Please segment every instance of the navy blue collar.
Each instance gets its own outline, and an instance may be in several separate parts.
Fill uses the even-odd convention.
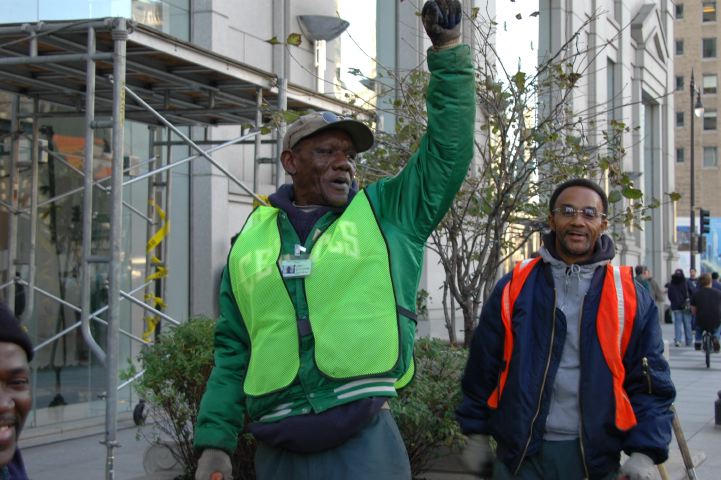
[[[294,198],[294,191],[292,183],[283,185],[274,193],[269,198],[271,205],[282,210],[287,214],[290,221],[299,237],[300,242],[304,244],[313,227],[322,216],[329,212],[342,213],[354,197],[358,190],[357,182],[353,181],[350,191],[348,201],[344,206],[340,207],[322,206],[309,212],[301,209],[293,204]]]

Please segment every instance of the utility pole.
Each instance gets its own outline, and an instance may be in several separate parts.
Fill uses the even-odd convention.
[[[693,71],[692,69],[690,80],[690,102],[689,104],[690,130],[690,196],[689,200],[690,206],[690,214],[689,218],[690,222],[690,236],[689,240],[690,268],[696,269],[695,260],[695,249],[696,245],[695,236],[695,214],[694,210],[695,204],[695,144],[694,125],[695,121],[694,102],[695,84]]]

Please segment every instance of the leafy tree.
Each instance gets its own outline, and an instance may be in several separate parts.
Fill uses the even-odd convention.
[[[464,326],[464,345],[469,344],[482,301],[488,296],[504,263],[546,227],[547,201],[555,185],[571,177],[596,178],[608,183],[610,203],[609,223],[619,227],[610,229],[617,239],[622,238],[624,227],[633,226],[639,229],[649,217],[647,211],[660,205],[661,199],[645,198],[623,167],[625,152],[624,139],[630,138],[631,127],[614,118],[614,102],[586,111],[573,111],[572,100],[588,69],[588,57],[599,52],[581,50],[577,41],[596,17],[590,18],[560,50],[539,65],[535,73],[508,70],[495,51],[492,38],[496,23],[483,21],[475,8],[470,22],[475,40],[476,74],[476,99],[480,123],[475,142],[475,157],[472,167],[450,210],[430,239],[429,246],[438,256],[445,272],[443,301],[446,324],[451,342],[456,342],[454,304],[462,311]],[[418,146],[426,127],[425,96],[429,73],[416,69],[396,82],[400,86],[393,103],[397,129],[391,134],[379,132],[377,136],[378,147],[364,156],[358,171],[363,183],[398,172]],[[669,193],[666,201],[677,201],[679,194]]]

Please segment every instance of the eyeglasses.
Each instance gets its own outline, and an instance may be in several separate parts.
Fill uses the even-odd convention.
[[[555,214],[560,214],[567,218],[574,218],[578,213],[585,219],[590,220],[594,220],[597,218],[605,218],[606,214],[598,212],[596,208],[592,207],[585,207],[578,209],[568,205],[564,205],[564,206],[554,209],[551,212]]]

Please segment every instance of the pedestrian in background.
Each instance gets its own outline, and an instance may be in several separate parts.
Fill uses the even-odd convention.
[[[703,273],[699,279],[699,288],[691,299],[691,303],[693,314],[695,315],[697,328],[701,333],[701,337],[697,336],[697,341],[700,343],[703,331],[707,331],[713,334],[713,344],[715,353],[719,351],[719,333],[721,322],[721,291],[712,288],[712,277],[707,273]]]
[[[699,279],[697,276],[697,270],[694,268],[689,268],[689,277],[687,281],[688,285],[689,293],[689,310],[691,313],[691,327],[693,332],[694,340],[694,344],[695,350],[700,350],[701,346],[701,332],[700,328],[696,324],[696,319],[692,309],[690,307],[690,300],[700,287],[699,284]]]
[[[18,447],[18,439],[32,405],[30,381],[30,372],[29,363],[33,357],[33,349],[30,339],[11,310],[4,304],[0,303],[0,480],[28,480],[20,451]]]
[[[201,452],[195,479],[232,478],[230,455],[235,451],[239,435],[245,427],[258,440],[255,466],[258,479],[410,480],[410,464],[404,444],[386,401],[412,380],[416,296],[426,241],[446,213],[464,179],[472,159],[476,108],[474,70],[469,46],[460,44],[461,3],[456,0],[426,1],[421,19],[433,45],[427,55],[430,77],[426,95],[427,129],[417,149],[401,172],[358,190],[355,180],[356,154],[372,147],[373,132],[363,123],[326,112],[306,114],[290,125],[283,140],[282,165],[293,181],[270,196],[270,205],[255,208],[233,244],[220,286],[220,314],[215,331],[215,364],[202,399],[193,444]]]
[[[694,268],[689,268],[689,277],[687,281],[691,297],[696,291],[699,287],[699,280],[697,276],[697,270]]]
[[[651,272],[646,265],[644,268],[643,275],[647,283],[652,298],[656,304],[659,314],[659,322],[663,323],[666,306],[664,302],[664,292],[658,284],[653,277]]]
[[[686,346],[690,346],[692,341],[692,321],[690,305],[690,299],[691,295],[689,287],[689,283],[685,277],[682,269],[676,269],[671,277],[671,281],[666,285],[668,297],[671,305],[671,309],[674,322],[674,342],[676,347],[680,347],[682,343]]]
[[[715,271],[711,273],[712,283],[712,288],[719,290],[721,290],[721,283],[719,280],[719,273]]]
[[[544,236],[540,258],[523,261],[499,281],[484,306],[472,340],[462,384],[463,400],[457,411],[458,422],[469,441],[461,457],[470,471],[480,475],[493,475],[493,479],[561,480],[626,478],[632,480],[652,478],[658,464],[667,460],[673,414],[669,411],[676,394],[663,353],[663,344],[656,306],[647,291],[634,282],[632,268],[611,266],[615,251],[612,239],[606,235],[608,199],[604,191],[595,183],[585,179],[572,179],[558,186],[550,198],[548,220],[551,231]],[[631,456],[620,466],[620,452],[624,451]],[[491,435],[496,443],[495,455],[488,442]]]
[[[637,265],[634,270],[635,274],[634,280],[646,289],[650,294],[651,288],[648,282],[645,273],[646,269],[647,270],[645,266],[641,265]]]

